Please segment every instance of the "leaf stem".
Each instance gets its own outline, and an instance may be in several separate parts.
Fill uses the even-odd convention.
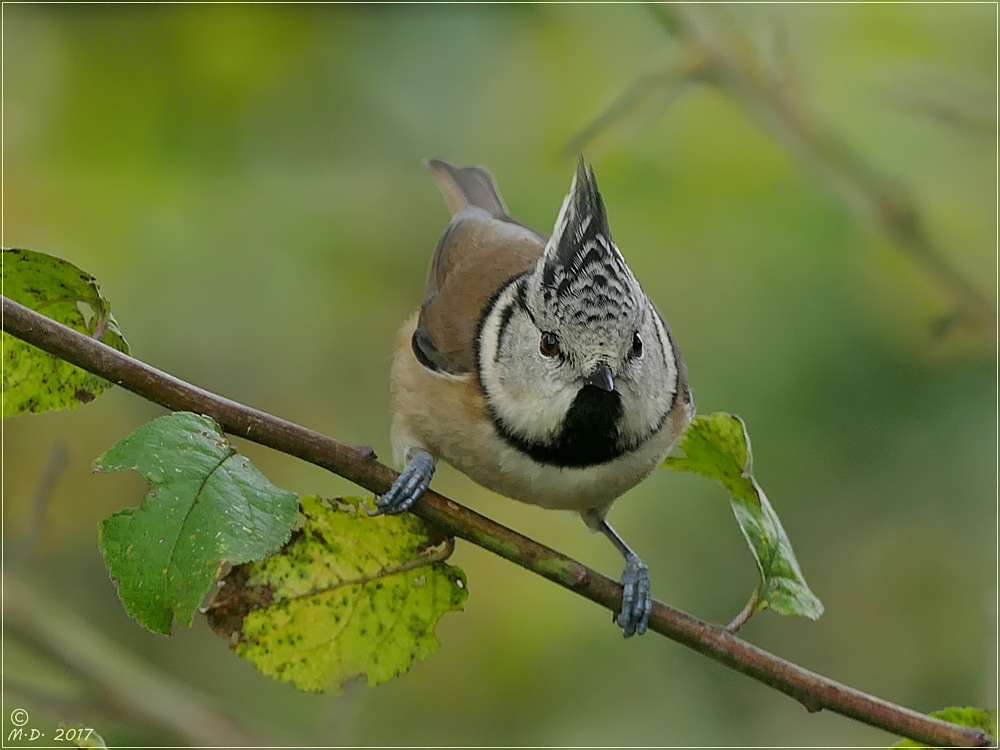
[[[370,448],[356,448],[309,429],[198,388],[113,349],[2,296],[2,330],[171,410],[186,410],[208,415],[217,421],[226,432],[297,457],[327,469],[377,494],[385,493],[399,474],[375,460]],[[736,637],[733,633],[657,601],[653,603],[649,628],[798,700],[810,711],[827,709],[889,732],[935,746],[988,746],[994,741],[984,730],[955,725],[872,696],[800,667]],[[469,541],[554,582],[614,612],[621,606],[622,588],[619,583],[573,559],[497,523],[433,491],[428,491],[411,511],[447,533]]]
[[[746,605],[743,608],[725,628],[730,632],[735,633],[743,626],[756,611],[761,600],[762,594],[763,581],[759,581]]]

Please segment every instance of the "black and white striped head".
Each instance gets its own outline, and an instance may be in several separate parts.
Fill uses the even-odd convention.
[[[550,238],[535,268],[503,289],[484,317],[479,338],[479,375],[498,431],[516,447],[545,463],[567,466],[585,466],[605,462],[638,447],[659,430],[677,399],[679,356],[664,322],[639,285],[611,237],[605,208],[591,168],[581,159]]]

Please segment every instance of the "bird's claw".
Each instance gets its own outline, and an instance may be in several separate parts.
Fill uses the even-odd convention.
[[[623,586],[622,608],[616,619],[617,623],[622,629],[623,637],[628,638],[634,635],[642,635],[646,631],[652,606],[651,589],[647,565],[636,554],[626,557],[626,564],[620,581]]]
[[[393,515],[408,511],[416,501],[428,488],[435,469],[435,463],[433,457],[425,451],[419,451],[413,457],[388,492],[375,500],[376,508],[368,513],[372,516],[386,514]]]

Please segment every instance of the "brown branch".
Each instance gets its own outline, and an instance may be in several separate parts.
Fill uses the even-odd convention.
[[[2,328],[6,332],[171,410],[186,410],[208,415],[217,421],[225,431],[321,466],[377,494],[385,493],[399,474],[375,460],[370,449],[353,447],[306,428],[199,389],[45,317],[2,296]],[[734,636],[731,632],[654,601],[649,628],[796,699],[812,712],[825,708],[886,731],[936,746],[987,746],[994,741],[984,730],[951,724],[864,693],[793,664]],[[430,490],[413,508],[414,513],[449,534],[469,541],[554,582],[614,612],[621,606],[622,585],[574,560],[509,529]]]

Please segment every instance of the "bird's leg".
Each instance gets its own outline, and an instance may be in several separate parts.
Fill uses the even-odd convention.
[[[616,620],[625,638],[635,635],[641,635],[646,631],[652,606],[651,589],[647,566],[605,519],[592,515],[586,519],[591,526],[605,535],[625,558],[625,567],[620,580],[623,586],[622,608]]]
[[[432,456],[424,450],[416,448],[409,451],[409,463],[388,491],[380,497],[376,498],[376,508],[369,515],[389,514],[393,515],[408,511],[429,486],[435,469],[435,462]]]

